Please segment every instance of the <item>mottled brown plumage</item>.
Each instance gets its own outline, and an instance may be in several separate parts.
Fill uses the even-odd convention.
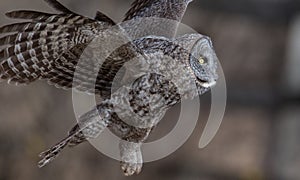
[[[113,93],[111,97],[98,105],[98,107],[80,118],[80,122],[86,125],[86,121],[90,122],[90,126],[78,125],[72,130],[68,137],[49,150],[42,154],[42,160],[39,166],[43,166],[54,158],[59,151],[67,145],[74,146],[74,142],[79,144],[87,139],[94,138],[100,134],[106,127],[123,140],[120,146],[125,147],[133,147],[132,151],[121,148],[122,160],[122,168],[127,176],[140,172],[142,165],[142,159],[139,158],[132,162],[126,162],[126,153],[135,152],[140,153],[140,146],[147,138],[151,131],[164,115],[167,109],[180,102],[182,97],[191,99],[197,95],[206,92],[210,88],[205,84],[210,84],[217,78],[216,74],[216,58],[209,39],[206,36],[190,34],[174,40],[170,40],[163,37],[146,37],[133,41],[134,45],[143,50],[147,57],[150,57],[146,59],[140,58],[132,63],[139,67],[148,67],[145,69],[137,69],[142,71],[144,75],[140,76],[132,83],[122,85],[120,90]],[[195,51],[201,53],[209,53],[207,63],[204,68],[205,74],[198,77],[196,72],[191,66],[191,61],[196,61],[192,55]],[[93,116],[95,111],[103,112],[105,109],[108,114],[107,118],[99,118],[99,116]],[[102,105],[109,103],[113,108],[104,108]],[[136,68],[126,70],[138,72]],[[90,131],[85,131],[86,127]],[[121,81],[128,82],[122,79]],[[176,85],[172,81],[177,83]],[[96,125],[100,123],[100,126]]]
[[[125,16],[124,21],[126,21],[139,18],[152,17],[163,18],[175,20],[180,22],[184,14],[188,4],[193,0],[137,0],[132,3],[131,7],[128,11]]]
[[[182,97],[192,98],[207,91],[214,84],[217,77],[216,72],[216,58],[209,38],[198,34],[186,35],[173,40],[178,24],[181,20],[188,5],[192,0],[135,0],[131,8],[126,14],[123,23],[117,25],[109,17],[98,11],[94,19],[89,18],[76,14],[55,0],[47,0],[45,1],[61,13],[51,14],[33,11],[13,11],[5,14],[9,17],[30,20],[25,22],[7,25],[0,28],[0,32],[3,36],[0,40],[0,79],[17,84],[28,84],[39,79],[46,80],[57,87],[67,89],[74,88],[80,91],[99,94],[103,100],[96,107],[79,118],[79,122],[70,131],[67,137],[48,150],[40,154],[42,160],[38,163],[41,168],[58,156],[62,149],[68,146],[75,146],[87,140],[96,138],[106,127],[122,139],[120,143],[121,167],[125,175],[131,175],[140,173],[143,161],[140,146],[144,142],[155,125],[160,121],[167,109],[179,102]],[[112,43],[120,42],[120,46],[102,57],[101,52],[106,52]],[[123,69],[124,65],[134,59],[134,65]],[[199,64],[199,57],[207,59],[204,64]],[[113,88],[113,82],[117,82],[118,88]],[[154,18],[164,18],[164,21],[152,19]],[[151,18],[146,21],[140,18]],[[134,78],[133,83],[128,80]]]
[[[7,16],[12,18],[31,19],[30,22],[17,23],[0,27],[0,33],[11,33],[0,39],[0,43],[2,47],[0,53],[1,62],[0,69],[1,79],[7,80],[11,83],[22,84],[27,84],[38,79],[46,79],[50,84],[54,84],[58,87],[68,88],[72,87],[73,74],[79,58],[83,50],[92,40],[96,36],[98,32],[113,25],[111,21],[107,21],[106,17],[102,21],[90,19],[73,13],[71,14],[51,14],[29,11],[15,11],[7,13]],[[78,84],[77,88],[80,90],[81,88],[86,89]]]
[[[73,83],[74,72],[80,57],[86,47],[96,36],[100,36],[107,29],[116,24],[105,15],[97,11],[96,19],[92,19],[78,15],[65,8],[59,3],[55,1],[48,2],[63,13],[59,14],[52,14],[30,11],[15,11],[5,14],[9,17],[13,18],[30,19],[30,22],[17,23],[0,27],[0,34],[11,33],[0,39],[1,50],[0,57],[2,61],[0,65],[0,75],[2,80],[7,80],[11,83],[20,84],[27,84],[38,79],[46,79],[50,84],[64,89],[75,88],[81,91],[90,92],[94,92],[94,83],[90,83],[84,82],[80,79],[75,79],[79,81]],[[99,77],[101,77],[102,82],[96,82],[96,93],[102,94],[103,89],[107,87],[109,90],[109,84],[115,74],[110,73],[112,77],[103,77],[101,73],[106,69],[105,64],[116,64],[112,58],[107,58],[111,60],[103,64],[102,68],[99,72]],[[88,73],[98,73],[92,70],[95,64],[85,61],[78,67],[83,69],[78,70],[79,76],[85,77],[91,75]],[[127,49],[122,49],[127,53],[124,55],[137,53],[133,50]],[[121,58],[125,61],[129,59],[126,57]],[[118,67],[115,67],[114,71],[118,71]],[[120,55],[125,54],[120,51]],[[113,71],[112,67],[109,71]]]
[[[137,0],[133,2],[132,6],[126,14],[123,22],[122,26],[126,31],[129,36],[133,39],[135,39],[150,35],[162,36],[170,38],[174,38],[179,24],[181,21],[188,5],[192,0]]]

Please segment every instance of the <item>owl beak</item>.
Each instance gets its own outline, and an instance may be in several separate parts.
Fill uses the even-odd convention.
[[[214,81],[206,82],[200,82],[200,85],[205,88],[210,88],[216,85],[216,80],[212,80]]]

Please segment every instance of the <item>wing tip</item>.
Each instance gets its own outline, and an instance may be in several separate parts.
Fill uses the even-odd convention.
[[[59,11],[63,13],[72,14],[74,14],[74,12],[73,12],[62,4],[56,0],[44,0],[48,5]]]
[[[15,11],[9,11],[5,13],[5,16],[11,18],[13,18],[15,13],[17,12]]]

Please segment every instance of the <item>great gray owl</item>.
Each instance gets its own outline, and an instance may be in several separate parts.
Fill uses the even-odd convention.
[[[48,150],[40,154],[42,159],[39,163],[40,168],[53,160],[67,146],[75,146],[89,139],[97,137],[106,127],[122,139],[120,143],[121,167],[125,175],[138,174],[141,170],[143,162],[140,146],[147,138],[149,134],[168,108],[180,102],[182,98],[192,98],[209,90],[216,82],[217,59],[211,41],[208,37],[198,34],[188,34],[174,39],[177,26],[181,20],[188,5],[192,0],[137,0],[133,3],[124,20],[131,23],[117,25],[108,17],[99,11],[94,19],[88,18],[74,13],[55,0],[45,0],[61,14],[51,14],[33,11],[13,11],[6,14],[10,18],[28,19],[31,21],[7,25],[0,28],[0,33],[4,34],[0,41],[1,50],[0,78],[14,84],[28,84],[39,79],[47,80],[52,85],[65,89],[74,88],[80,91],[89,93],[94,92],[102,96],[102,101],[92,110],[81,116],[79,123],[72,128],[67,137]],[[104,38],[110,34],[114,25],[122,33],[124,38],[128,37],[130,41],[117,48],[104,60],[100,67],[95,69],[95,64],[88,60],[79,61],[80,57],[88,47],[92,41],[98,38]],[[158,30],[161,36],[155,34],[130,40],[131,36],[147,30],[137,28],[142,23],[141,19],[146,17],[165,18],[173,20],[170,24],[163,24],[163,31]],[[133,82],[129,83],[122,78],[118,79],[121,85],[118,90],[112,91],[113,82],[124,65],[135,58],[136,68],[125,70],[131,72],[139,71]],[[89,76],[95,76],[95,82],[86,81]],[[154,30],[159,21],[153,21]]]

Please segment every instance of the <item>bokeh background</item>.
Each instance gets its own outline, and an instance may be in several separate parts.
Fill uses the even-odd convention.
[[[296,0],[233,0],[229,1],[215,0],[195,0],[190,5],[182,22],[203,34],[209,35],[212,39],[226,76],[228,89],[228,103],[226,113],[221,128],[213,141],[204,149],[198,149],[198,142],[208,115],[210,94],[201,97],[201,113],[197,127],[188,141],[178,150],[170,156],[159,161],[145,164],[142,172],[139,176],[129,177],[124,177],[119,169],[119,162],[111,159],[98,152],[94,147],[87,143],[66,151],[56,160],[48,166],[41,169],[37,168],[38,154],[64,137],[76,121],[72,107],[71,91],[63,91],[48,85],[44,82],[36,82],[29,86],[14,87],[5,83],[0,83],[0,180],[50,180],[55,179],[70,180],[135,179],[216,180],[230,179],[253,180],[275,179],[294,180],[300,179],[300,49],[300,2]],[[104,12],[116,21],[120,21],[133,0],[59,0],[65,5],[80,14],[93,17],[97,9]],[[0,13],[0,24],[8,23],[13,21],[4,16],[4,12],[15,9],[32,9],[41,11],[54,12],[41,0],[1,0]],[[175,125],[178,106],[168,112],[169,122],[163,122],[161,126],[155,130],[156,136],[165,134]]]

